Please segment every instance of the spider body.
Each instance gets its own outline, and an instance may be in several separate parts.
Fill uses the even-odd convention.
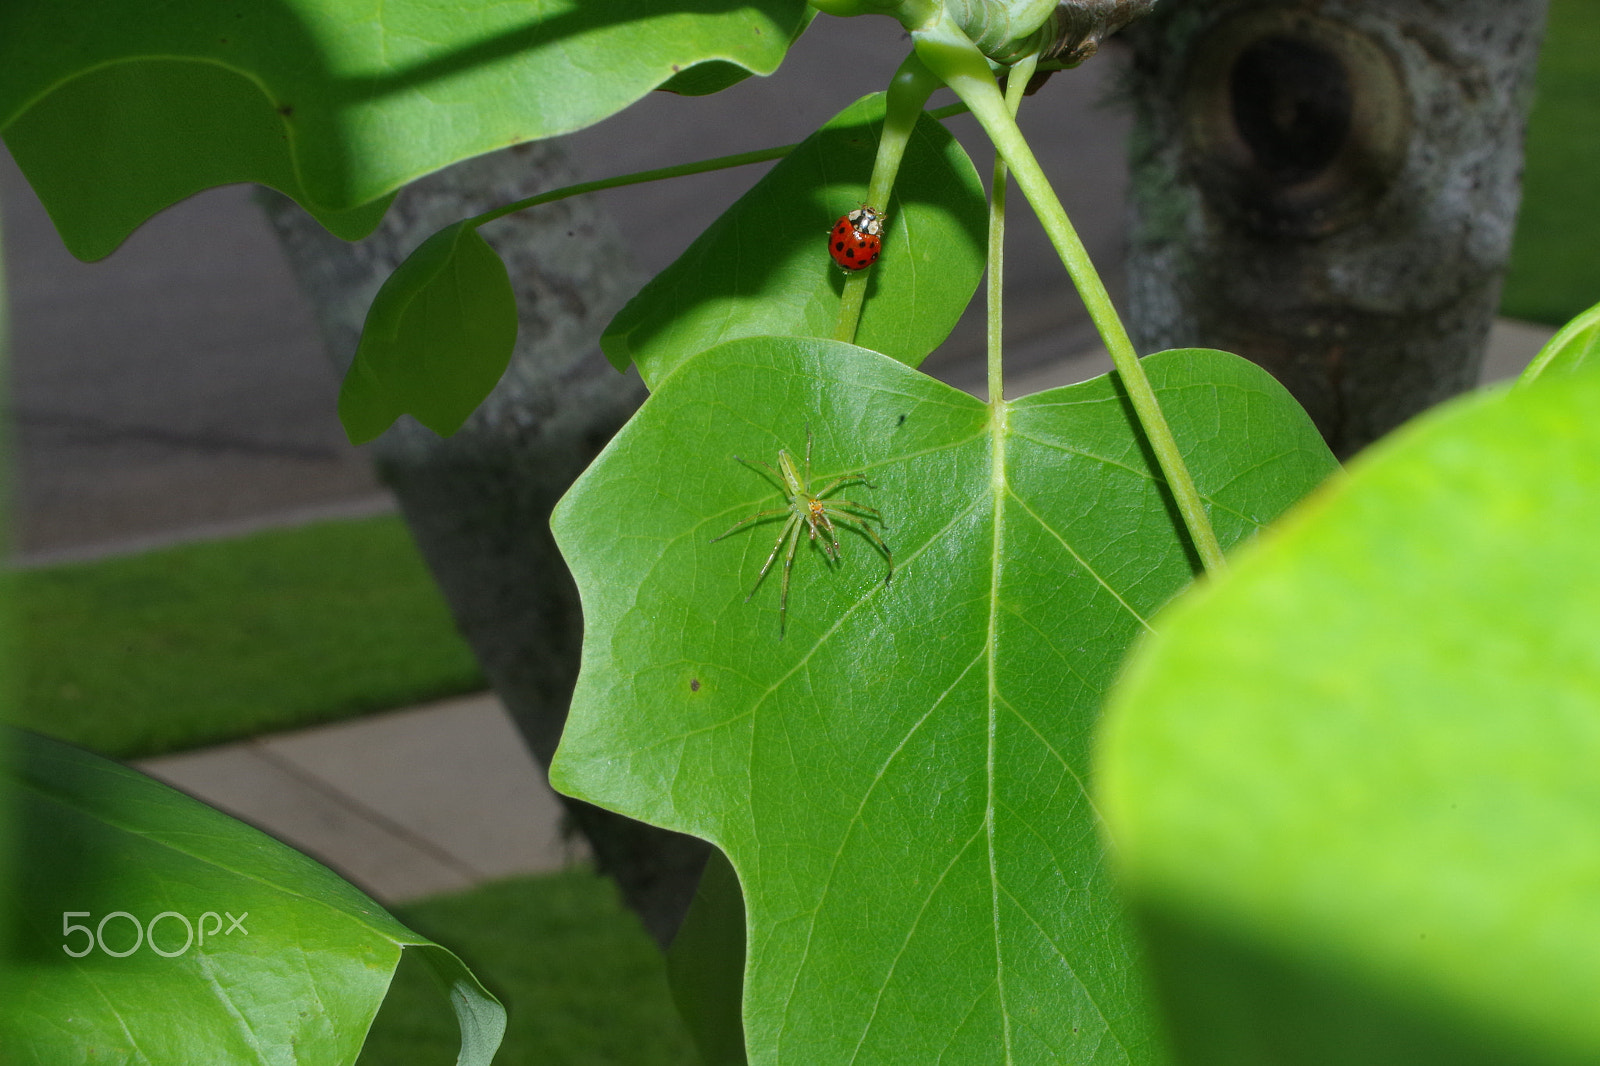
[[[779,451],[777,468],[760,461],[751,462],[735,455],[736,460],[757,471],[771,477],[787,497],[786,506],[761,511],[742,520],[711,542],[719,541],[748,526],[781,518],[785,519],[784,525],[745,602],[752,598],[781,552],[785,555],[780,596],[780,640],[786,631],[787,598],[792,567],[803,528],[808,530],[808,541],[820,541],[821,548],[830,563],[837,563],[841,550],[837,527],[841,525],[861,532],[885,554],[888,564],[885,585],[893,578],[892,552],[877,533],[866,522],[867,517],[882,522],[882,516],[876,509],[844,499],[830,499],[831,494],[852,483],[874,488],[861,473],[842,474],[814,493],[811,489],[811,434],[808,426],[805,460],[803,470],[784,448]]]

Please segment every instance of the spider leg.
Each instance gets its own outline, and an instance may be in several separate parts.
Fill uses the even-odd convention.
[[[815,493],[816,498],[821,498],[848,484],[858,483],[875,490],[877,486],[869,482],[864,474],[858,473],[850,473],[838,477],[824,488]]]
[[[844,524],[865,534],[885,554],[888,564],[888,572],[885,578],[885,585],[889,584],[892,579],[893,571],[893,560],[892,551],[877,532],[863,520],[855,516],[835,511],[834,517]]]
[[[809,514],[813,532],[813,539],[821,538],[823,545],[823,550],[831,562],[837,562],[840,554],[840,547],[837,531],[829,519],[825,504]],[[825,529],[826,533],[821,532]]]
[[[800,538],[799,533],[799,520],[797,515],[795,521],[795,531],[785,561],[780,598],[780,641],[786,635],[786,620],[787,602],[792,566]]]
[[[854,511],[869,516],[881,522],[882,518],[881,514],[874,508],[847,500],[829,500],[824,502],[824,508],[830,513],[837,515],[843,514],[847,515]]]
[[[761,460],[747,460],[735,454],[734,459],[759,473],[763,471],[772,478],[775,484],[780,490],[784,489],[785,482],[780,472],[775,468]]]
[[[796,533],[795,541],[798,542],[798,528],[799,516],[791,514],[790,519],[785,525],[771,553],[758,574],[758,578],[746,599],[746,604],[754,596],[766,574],[782,548],[784,542],[793,529]],[[791,561],[793,556],[792,547],[789,555]],[[787,586],[787,568],[786,570],[785,589]]]
[[[722,534],[711,539],[710,543],[714,543],[749,525],[772,518],[791,513],[791,509],[786,508],[761,511],[742,520]]]

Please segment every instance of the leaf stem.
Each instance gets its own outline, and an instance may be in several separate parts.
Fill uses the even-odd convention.
[[[993,409],[1004,402],[1002,362],[1003,342],[1003,255],[1006,203],[1009,174],[1005,158],[997,150],[992,174],[987,255],[987,285],[986,292],[988,401]],[[1019,109],[1025,90],[1037,64],[1037,56],[1029,56],[1016,64],[1010,72],[1005,102],[1013,117]]]
[[[913,51],[895,72],[886,91],[885,117],[867,193],[867,203],[884,211],[888,210],[894,182],[908,142],[929,96],[944,83],[925,67]],[[857,270],[846,275],[841,296],[839,315],[832,339],[854,343],[869,278],[869,270]]]
[[[642,183],[710,172],[780,159],[798,147],[799,143],[783,145],[584,182],[555,189],[491,209],[468,220],[468,225],[475,228],[516,212],[583,194]],[[967,111],[968,107],[963,101],[929,111],[930,118],[943,119]]]
[[[933,26],[914,32],[917,54],[969,107],[1008,164],[1067,269],[1111,357],[1158,462],[1204,568],[1210,573],[1225,569],[1225,559],[1202,500],[1129,337],[1083,245],[1005,103],[987,61],[965,35],[946,17]]]

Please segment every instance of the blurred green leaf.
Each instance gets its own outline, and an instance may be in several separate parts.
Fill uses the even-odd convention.
[[[18,634],[14,575],[8,568],[0,577],[0,776],[8,772],[14,759],[10,733],[5,727],[16,715],[18,688],[17,654]],[[0,982],[4,982],[15,920],[15,879],[12,798],[8,790],[0,788]],[[9,306],[3,226],[0,226],[0,367],[10,367]],[[10,528],[10,495],[0,492],[0,528]],[[6,380],[0,377],[0,399],[9,403]],[[0,455],[9,460],[4,443],[0,443]]]
[[[1153,1062],[1156,1054],[1130,941],[1102,858],[1086,784],[1089,734],[1125,650],[1154,611],[1190,581],[1196,564],[1117,382],[1110,376],[992,408],[882,355],[833,341],[752,337],[692,357],[665,381],[558,506],[552,524],[584,597],[584,663],[551,780],[566,793],[714,842],[737,869],[750,924],[743,1021],[754,1061],[767,1063],[904,1062]],[[1225,545],[1249,535],[1324,478],[1335,464],[1305,414],[1264,371],[1224,353],[1189,350],[1152,355],[1145,363]],[[711,543],[737,520],[780,502],[774,485],[733,457],[772,462],[781,447],[801,460],[810,428],[815,481],[858,470],[872,480],[847,495],[882,512],[896,573],[886,587],[884,559],[863,536],[844,531],[842,561],[830,567],[816,544],[802,540],[794,565],[786,638],[779,640],[780,562],[746,602],[779,523],[762,524]]]
[[[864,201],[884,116],[884,95],[879,92],[854,103],[796,148],[692,243],[682,256],[648,283],[608,326],[601,344],[619,370],[634,362],[652,388],[693,353],[739,337],[763,335],[831,337],[836,325],[844,276],[828,255],[827,238],[835,220]],[[869,291],[856,342],[914,367],[946,338],[970,300],[983,273],[987,211],[984,187],[966,152],[938,121],[923,115],[912,133],[890,205],[882,259],[870,269]]]
[[[692,1036],[704,1066],[746,1066],[741,1010],[745,956],[745,912],[737,875],[726,857],[713,847],[689,909],[667,953],[668,976],[673,999]]]
[[[1544,377],[1571,373],[1583,367],[1600,352],[1600,304],[1596,304],[1563,326],[1545,345],[1519,377],[1519,383],[1527,384]]]
[[[454,433],[490,393],[508,367],[518,331],[516,300],[504,263],[470,223],[460,221],[429,237],[386,279],[369,309],[356,355],[344,379],[338,402],[339,416],[352,442],[359,445],[380,435],[398,416],[408,413],[442,437]]]
[[[286,1062],[353,1063],[405,948],[415,948],[445,984],[462,1031],[461,1066],[488,1066],[505,1026],[504,1011],[452,953],[407,931],[377,905],[324,867],[264,835],[125,767],[33,734],[7,730],[15,737],[17,761],[0,780],[15,807],[18,882],[9,965],[0,970],[0,1049],[26,1049],[34,1062],[57,1064],[114,1061],[161,1063]]]
[[[1591,370],[1553,384],[1468,398],[1403,429],[1288,517],[1222,579],[1196,590],[1163,615],[1112,702],[1100,746],[1098,794],[1127,884],[1146,920],[1170,1025],[1186,1063],[1513,1064],[1591,1063],[1600,1059],[1600,612],[1600,423],[1600,374]]]
[[[256,181],[286,192],[342,237],[359,237],[376,225],[389,195],[407,182],[467,157],[588,126],[618,111],[659,85],[710,63],[727,83],[729,67],[771,74],[811,15],[802,0],[685,5],[679,0],[594,0],[552,5],[390,0],[377,8],[357,0],[180,0],[154,5],[127,0],[105,0],[91,5],[0,4],[0,130],[73,254],[90,260],[108,254],[146,217],[195,192],[225,182]]]

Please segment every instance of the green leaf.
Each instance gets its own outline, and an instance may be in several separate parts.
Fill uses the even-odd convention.
[[[831,337],[837,322],[844,275],[828,256],[827,237],[836,219],[864,201],[885,111],[882,92],[856,101],[790,153],[622,309],[602,336],[602,347],[619,370],[634,362],[652,388],[693,353],[741,337],[763,335]],[[882,259],[870,269],[869,293],[856,342],[915,366],[946,338],[970,300],[983,271],[987,210],[982,181],[959,143],[936,120],[923,115],[912,133],[890,205]]]
[[[504,1011],[452,953],[411,933],[365,896],[317,863],[262,834],[125,767],[33,734],[15,734],[17,765],[0,783],[10,793],[18,821],[16,925],[10,965],[0,973],[0,1047],[26,1050],[41,1064],[116,1061],[160,1063],[289,1062],[353,1063],[405,948],[416,948],[447,986],[463,1033],[460,1066],[489,1064],[504,1029]]]
[[[1528,384],[1545,376],[1571,373],[1587,365],[1592,357],[1600,356],[1600,304],[1596,304],[1563,326],[1545,345],[1519,377],[1519,383]]]
[[[736,63],[719,60],[708,60],[682,70],[658,86],[659,90],[690,96],[710,95],[725,90],[751,76],[755,71]],[[792,27],[789,42],[790,46],[804,33],[817,13],[815,8],[807,6]]]
[[[126,0],[86,5],[0,4],[0,130],[75,255],[95,259],[113,250],[142,219],[196,191],[223,182],[258,181],[293,197],[341,236],[360,236],[377,224],[387,195],[416,178],[473,155],[590,126],[701,63],[763,74],[772,72],[810,16],[802,0],[684,6],[680,0],[594,0],[557,4],[439,4],[431,0],[390,0],[377,8],[357,0],[182,0],[154,5]]]
[[[675,1003],[692,1036],[704,1066],[746,1066],[741,1012],[745,950],[745,911],[736,872],[722,852],[712,849],[689,909],[667,953],[668,978]]]
[[[1150,1062],[1156,1057],[1130,944],[1095,834],[1096,817],[1085,793],[1089,732],[1125,649],[1157,608],[1190,581],[1195,564],[1116,382],[1107,377],[991,408],[880,354],[832,341],[753,337],[695,356],[668,377],[558,506],[552,524],[583,594],[584,664],[551,778],[565,793],[714,842],[737,869],[750,922],[743,1019],[752,1063],[934,1062]],[[1322,479],[1335,465],[1305,414],[1262,370],[1223,353],[1193,350],[1152,355],[1146,365],[1226,545],[1252,533]],[[803,537],[793,567],[786,637],[779,639],[780,560],[746,603],[779,524],[761,524],[711,543],[740,518],[779,504],[776,486],[733,456],[772,463],[785,448],[801,463],[810,427],[813,484],[855,470],[872,479],[847,497],[880,510],[896,573],[866,538],[846,530],[837,567]]]
[[[361,239],[376,227],[392,199],[392,194],[346,211],[317,205],[304,189],[284,133],[286,121],[256,83],[214,63],[154,59],[91,70],[67,82],[21,115],[4,133],[7,144],[47,210],[69,252],[84,260],[96,260],[110,254],[129,234],[153,214],[205,188],[251,180],[278,189],[300,202],[330,231],[347,240]]]
[[[0,579],[0,775],[8,770],[13,760],[11,737],[2,724],[15,720],[19,685],[16,672],[18,635],[14,574],[8,570]],[[3,975],[15,924],[13,805],[8,791],[0,788],[0,975]],[[0,227],[0,366],[10,367],[9,305],[3,227]],[[0,528],[9,528],[9,492],[0,495]],[[8,399],[5,380],[0,379],[0,399]]]
[[[356,355],[344,379],[338,402],[339,416],[352,443],[361,444],[376,437],[405,412],[443,437],[454,433],[490,393],[508,367],[518,329],[516,301],[504,263],[468,221],[446,227],[423,242],[383,284],[369,309]]]
[[[1377,447],[1268,535],[1229,575],[1174,604],[1129,670],[1100,739],[1100,803],[1116,843],[1123,877],[1145,917],[1181,1061],[1195,1063],[1595,1063],[1600,1053],[1600,848],[1600,563],[1594,532],[1600,525],[1600,375],[1591,370],[1552,384],[1471,398],[1424,418]]]

